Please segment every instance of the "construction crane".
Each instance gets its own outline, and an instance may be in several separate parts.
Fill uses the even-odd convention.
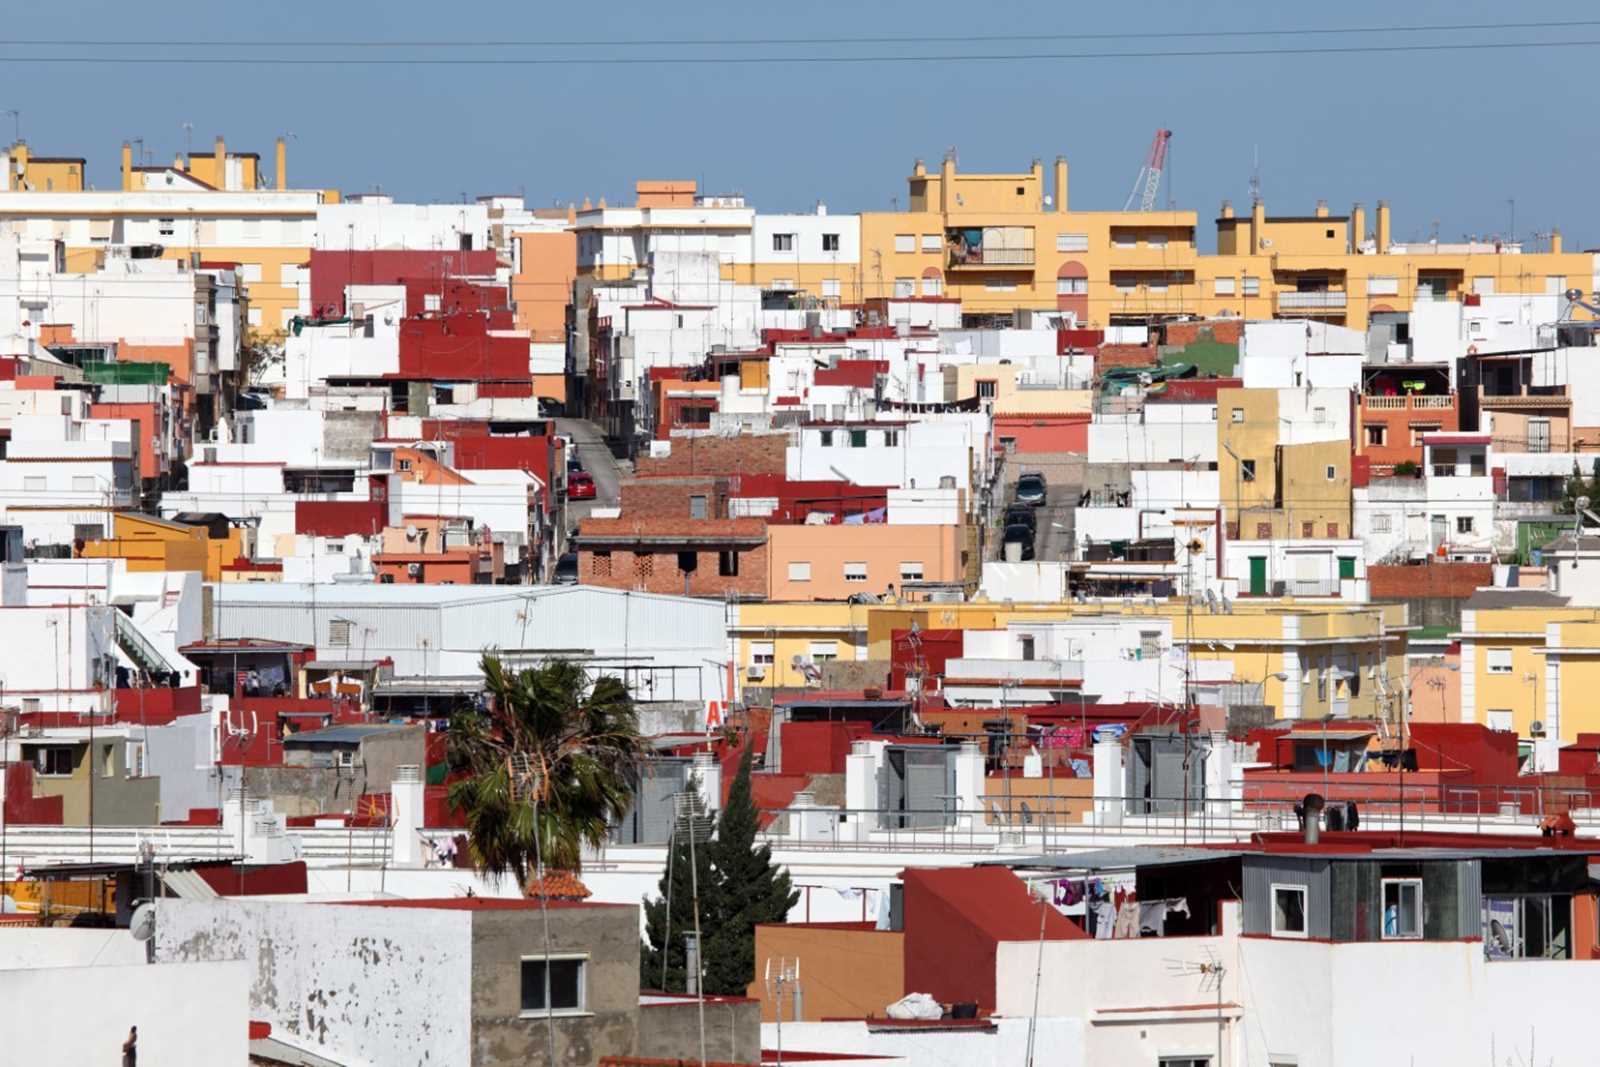
[[[1159,128],[1154,135],[1146,161],[1139,172],[1123,210],[1130,212],[1138,199],[1140,212],[1148,212],[1154,209],[1164,167],[1169,142],[1173,131]]]

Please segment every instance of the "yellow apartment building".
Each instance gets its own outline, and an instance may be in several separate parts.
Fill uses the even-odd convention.
[[[829,659],[856,660],[866,658],[868,606],[843,602],[751,603],[738,604],[732,629],[737,657],[736,668],[741,687],[804,688],[808,682],[794,665],[797,656],[802,661],[820,662]]]
[[[199,571],[207,583],[224,580],[224,568],[246,554],[241,527],[230,527],[227,538],[212,539],[205,527],[188,525],[138,513],[118,512],[113,518],[113,537],[86,541],[78,554],[83,558],[120,558],[126,560],[128,571]]]
[[[1565,606],[1557,597],[1524,594],[1503,599],[1531,601],[1527,606],[1467,608],[1462,611],[1461,631],[1453,636],[1461,642],[1461,719],[1515,732],[1522,738],[1541,736],[1572,742],[1581,733],[1600,732],[1600,707],[1592,697],[1600,688],[1600,609]]]
[[[1293,422],[1307,413],[1283,407],[1281,390],[1229,388],[1217,391],[1218,483],[1230,540],[1337,539],[1353,537],[1350,483],[1351,444],[1346,434],[1330,440],[1288,443]]]

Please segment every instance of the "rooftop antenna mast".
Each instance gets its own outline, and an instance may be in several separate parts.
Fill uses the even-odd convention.
[[[795,998],[794,1021],[801,1021],[802,990],[799,983],[800,963],[798,958],[779,957],[775,967],[773,959],[769,957],[765,965],[764,979],[766,990],[774,1005],[776,1028],[776,1066],[782,1067],[782,1033],[781,1029],[785,989],[792,988]]]
[[[1195,976],[1200,977],[1200,992],[1216,991],[1217,1056],[1215,1063],[1223,1063],[1223,1043],[1224,1027],[1223,1004],[1224,978],[1227,969],[1211,948],[1203,947],[1205,960],[1182,960],[1170,959],[1166,961],[1168,972],[1176,977]]]
[[[1253,146],[1252,153],[1252,168],[1248,186],[1249,190],[1249,198],[1252,205],[1261,199],[1260,167],[1259,162],[1259,146]]]
[[[698,1009],[700,1056],[701,1067],[706,1067],[707,1057],[704,1006],[704,942],[701,931],[696,844],[709,841],[712,830],[712,818],[706,811],[699,795],[695,788],[673,794],[675,816],[674,835],[684,833],[689,843],[692,909],[694,917],[694,940],[695,950],[692,962],[686,957],[686,983],[692,976]]]

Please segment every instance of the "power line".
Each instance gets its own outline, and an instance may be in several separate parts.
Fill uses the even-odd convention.
[[[455,57],[443,58],[314,58],[302,56],[255,57],[26,55],[0,57],[4,63],[38,65],[148,65],[308,67],[325,66],[469,66],[486,67],[740,65],[828,65],[960,63],[1062,61],[1136,59],[1229,58],[1363,54],[1436,53],[1502,50],[1600,47],[1600,39],[1505,42],[1445,42],[1416,44],[1319,46],[1289,48],[1119,51],[1115,52],[1065,52],[848,56],[830,55],[686,56],[619,57],[615,56],[519,58]]]
[[[974,35],[902,35],[813,37],[685,38],[557,40],[280,40],[256,41],[226,40],[30,39],[0,40],[0,46],[166,47],[331,48],[385,49],[390,48],[485,48],[636,47],[716,47],[871,44],[990,43],[1017,41],[1053,41],[1247,38],[1412,33],[1479,32],[1521,29],[1565,29],[1600,26],[1600,20],[1558,20],[1447,25],[1412,25],[1231,30],[1175,31],[1134,30],[1125,32]]]

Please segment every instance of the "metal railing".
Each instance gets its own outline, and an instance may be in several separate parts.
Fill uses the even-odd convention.
[[[1035,262],[1035,253],[1034,249],[981,248],[958,251],[951,251],[948,265],[953,268],[991,266],[1032,266]]]
[[[1277,297],[1277,306],[1282,309],[1320,309],[1343,308],[1347,306],[1347,292],[1330,290],[1318,292],[1278,292]]]

